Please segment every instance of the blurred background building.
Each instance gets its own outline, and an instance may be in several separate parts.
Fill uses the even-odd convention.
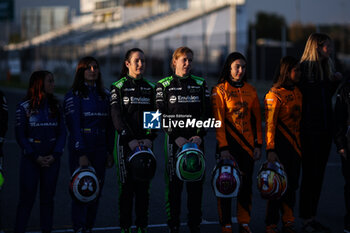
[[[248,69],[249,77],[254,81],[271,79],[276,65],[282,56],[289,55],[300,57],[308,35],[315,31],[328,33],[334,39],[336,50],[340,59],[339,66],[346,69],[350,63],[350,40],[349,33],[350,17],[346,17],[350,9],[350,3],[346,0],[335,0],[330,6],[326,0],[312,0],[305,2],[299,0],[289,1],[267,0],[263,1],[255,0],[30,0],[0,0],[0,25],[5,31],[0,37],[0,80],[15,80],[25,83],[32,71],[38,69],[47,69],[54,72],[57,84],[63,86],[71,85],[75,66],[81,57],[89,55],[94,56],[100,61],[105,82],[107,85],[118,78],[125,51],[133,47],[139,47],[145,51],[147,62],[147,75],[156,80],[171,73],[169,64],[173,50],[180,46],[187,46],[193,49],[195,53],[194,73],[215,80],[227,55],[233,51],[239,51],[245,54],[249,60]]]

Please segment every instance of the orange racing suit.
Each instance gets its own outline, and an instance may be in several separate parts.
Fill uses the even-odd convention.
[[[296,191],[298,187],[298,183],[300,171],[301,157],[300,134],[300,126],[302,103],[302,95],[300,91],[297,87],[291,86],[293,87],[272,87],[265,97],[266,136],[266,148],[267,152],[271,151],[275,151],[287,175],[288,180],[288,184],[286,192],[280,200],[269,200],[267,206],[266,225],[277,225],[280,217],[278,212],[281,211],[283,224],[286,225],[295,221],[293,210],[295,203],[296,195]]]
[[[216,120],[221,120],[222,126],[216,130],[216,136],[218,143],[219,150],[222,151],[228,148],[230,142],[227,139],[228,134],[251,156],[253,156],[254,147],[261,146],[262,142],[261,119],[260,106],[258,97],[255,88],[250,84],[243,82],[237,83],[225,81],[225,82],[219,84],[213,88],[212,95],[213,113]]]
[[[218,144],[218,153],[224,150],[229,150],[234,157],[242,173],[242,181],[239,194],[238,193],[237,218],[239,224],[246,224],[250,222],[250,214],[252,199],[252,179],[254,164],[253,155],[255,147],[261,147],[262,141],[261,114],[259,100],[255,88],[251,85],[245,82],[234,82],[230,80],[219,84],[214,87],[212,93],[212,97],[213,113],[216,120],[220,120],[222,124],[221,127],[216,129],[216,137]],[[231,198],[218,198],[218,207],[220,224],[224,226],[231,223]]]

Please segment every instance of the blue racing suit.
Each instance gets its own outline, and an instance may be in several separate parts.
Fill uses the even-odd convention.
[[[37,187],[40,180],[40,220],[42,232],[51,232],[53,221],[53,216],[54,198],[60,165],[60,158],[64,150],[66,135],[62,108],[58,107],[60,113],[53,117],[47,101],[45,99],[38,110],[32,110],[28,101],[21,102],[17,107],[16,114],[16,125],[15,127],[16,139],[22,150],[22,154],[20,164],[20,190],[19,203],[17,209],[15,232],[20,233],[24,232],[36,197]],[[48,167],[41,167],[36,161],[39,156],[46,156],[52,154],[56,160]]]
[[[109,96],[109,92],[105,89],[105,97],[101,97],[98,93],[97,88],[89,86],[87,97],[80,96],[77,92],[69,91],[66,95],[64,101],[64,105],[66,121],[69,131],[69,149],[70,169],[71,175],[79,166],[79,158],[84,155],[88,157],[90,164],[95,170],[100,183],[100,194],[104,183],[107,152],[112,152],[113,148],[113,126],[110,119]],[[87,204],[82,204],[73,200],[72,205],[72,217],[73,227],[76,232],[79,229],[91,229],[94,225],[98,206],[99,198],[95,202]]]

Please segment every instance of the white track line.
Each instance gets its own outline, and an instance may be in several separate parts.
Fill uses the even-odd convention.
[[[115,230],[119,230],[122,228],[118,227],[97,227],[92,229],[95,231],[104,231]],[[220,223],[217,221],[208,221],[204,219],[203,218],[201,225],[215,225]],[[56,230],[52,230],[52,233],[60,233],[71,232],[75,232],[71,229],[58,229]],[[167,227],[167,224],[151,224],[153,225],[148,225],[148,228],[156,228]],[[41,231],[29,231],[31,232],[26,232],[29,233],[41,233]],[[232,218],[233,223],[236,223],[237,221],[236,217]],[[181,226],[185,226],[188,224],[186,223],[181,223]],[[132,228],[137,228],[134,226],[132,226]]]

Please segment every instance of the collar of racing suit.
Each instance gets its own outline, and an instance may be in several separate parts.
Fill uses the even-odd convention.
[[[86,82],[84,82],[85,85],[90,88],[91,87],[96,87],[96,83],[95,81],[93,86],[90,85]]]
[[[236,88],[240,88],[244,86],[244,82],[242,80],[238,81],[239,82],[234,81],[230,78],[231,79],[227,79],[230,85]]]
[[[139,77],[140,78],[135,78],[131,76],[128,74],[126,76],[127,79],[132,81],[137,82],[143,79],[143,76]]]
[[[181,80],[186,79],[192,75],[190,73],[189,75],[182,77],[175,74],[172,76],[176,79],[177,79]]]

